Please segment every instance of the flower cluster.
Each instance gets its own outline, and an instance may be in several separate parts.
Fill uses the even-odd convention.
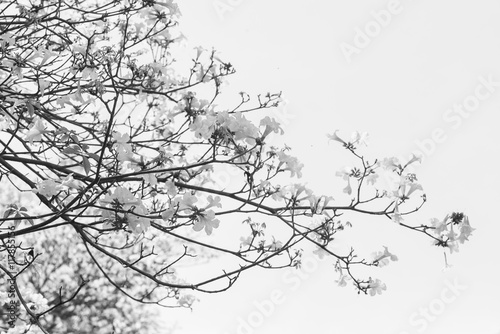
[[[469,240],[469,238],[474,230],[470,225],[468,216],[465,215],[459,212],[455,212],[450,215],[446,215],[442,220],[435,218],[431,219],[430,224],[431,229],[430,230],[437,240],[432,243],[434,244],[449,248],[451,253],[459,251],[459,245]]]
[[[112,228],[126,224],[134,233],[139,234],[147,230],[150,225],[150,219],[147,217],[148,213],[147,209],[140,199],[136,198],[129,190],[123,187],[116,187],[111,194],[106,194],[103,199],[100,200],[101,209],[100,210],[102,217],[108,222],[108,226]]]

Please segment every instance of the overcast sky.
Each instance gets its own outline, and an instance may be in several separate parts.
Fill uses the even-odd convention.
[[[352,242],[373,246],[376,251],[384,245],[399,256],[399,261],[382,268],[373,268],[373,276],[381,278],[389,288],[383,295],[374,297],[358,295],[350,287],[338,288],[334,281],[338,277],[329,261],[320,262],[313,257],[307,257],[307,266],[300,272],[293,270],[248,273],[227,293],[203,296],[192,312],[184,310],[169,310],[164,314],[173,322],[178,320],[177,334],[289,333],[394,334],[500,333],[500,291],[497,287],[500,225],[498,211],[500,180],[498,172],[499,154],[500,60],[500,2],[494,0],[433,2],[428,0],[372,1],[220,0],[184,0],[178,2],[183,15],[181,28],[191,44],[219,50],[222,58],[231,62],[238,71],[227,90],[255,92],[282,91],[288,100],[287,108],[274,114],[284,122],[285,141],[306,165],[302,181],[318,191],[336,196],[342,189],[332,189],[335,170],[347,162],[345,153],[327,140],[326,134],[338,129],[347,135],[356,130],[370,132],[371,139],[366,155],[375,158],[387,156],[408,157],[418,150],[425,158],[417,173],[428,197],[428,204],[408,221],[417,224],[453,211],[463,211],[468,214],[475,231],[471,241],[463,245],[460,252],[447,258],[453,267],[444,271],[443,251],[431,246],[428,238],[400,229],[390,221],[353,220],[359,230]]]

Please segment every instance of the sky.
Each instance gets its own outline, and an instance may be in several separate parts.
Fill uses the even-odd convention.
[[[230,61],[237,70],[224,93],[244,91],[251,93],[282,91],[287,101],[286,106],[270,114],[281,121],[285,131],[284,140],[305,165],[302,181],[318,192],[335,196],[342,192],[334,173],[350,159],[339,147],[328,142],[326,135],[338,129],[340,135],[350,136],[351,131],[368,131],[371,140],[365,155],[375,158],[392,156],[408,158],[412,153],[422,154],[423,161],[416,171],[429,200],[422,210],[408,219],[408,223],[419,224],[454,211],[464,211],[476,229],[470,241],[462,246],[460,252],[446,257],[452,267],[445,270],[443,251],[430,245],[429,239],[399,228],[389,220],[361,219],[353,222],[356,231],[344,237],[346,242],[377,251],[384,245],[399,256],[399,261],[382,268],[373,268],[373,276],[383,279],[388,288],[382,295],[374,297],[359,295],[352,289],[336,287],[337,276],[331,263],[306,255],[303,270],[256,271],[245,274],[228,292],[202,296],[192,310],[167,310],[162,312],[168,324],[177,324],[175,334],[269,334],[279,332],[294,334],[307,332],[353,334],[438,334],[500,334],[500,290],[496,287],[499,273],[500,227],[496,210],[499,200],[500,179],[496,168],[499,162],[500,54],[500,2],[491,0],[432,2],[428,0],[374,1],[219,0],[178,0],[182,14],[181,29],[191,45],[218,49],[222,59]],[[204,271],[203,266],[190,269]]]

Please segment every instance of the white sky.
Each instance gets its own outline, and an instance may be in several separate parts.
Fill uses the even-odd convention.
[[[390,8],[390,1],[366,1],[226,0],[216,1],[178,0],[183,16],[181,29],[193,45],[214,46],[238,71],[227,90],[255,92],[283,91],[288,100],[285,141],[306,165],[302,182],[319,191],[336,196],[342,189],[331,189],[335,171],[350,160],[340,148],[327,142],[326,134],[338,129],[347,136],[354,130],[369,131],[371,138],[367,155],[372,157],[407,156],[419,148],[417,143],[430,139],[434,131],[441,131],[440,138],[417,171],[428,197],[428,203],[409,222],[417,223],[458,210],[466,212],[476,230],[470,242],[462,246],[460,253],[447,257],[454,267],[444,272],[443,252],[430,246],[428,238],[400,229],[388,220],[381,222],[368,218],[353,222],[364,233],[355,235],[357,244],[374,246],[369,250],[379,250],[384,244],[399,256],[399,261],[382,268],[373,268],[373,276],[383,279],[389,289],[378,297],[358,296],[350,287],[338,288],[334,281],[337,277],[330,263],[313,262],[309,270],[300,274],[293,270],[248,273],[227,293],[203,296],[192,312],[184,310],[166,310],[165,315],[169,322],[178,321],[178,334],[290,333],[395,334],[500,333],[500,291],[497,287],[500,226],[496,210],[499,199],[500,180],[497,170],[499,160],[500,55],[500,2],[492,0],[473,1],[456,1],[402,0],[392,5],[398,14],[391,14],[390,22],[348,61],[339,47],[345,42],[353,45],[356,28],[373,27],[374,17],[370,12]],[[472,100],[477,88],[483,95],[488,92],[478,77],[489,78],[499,83],[466,119],[446,111],[457,104]],[[241,329],[239,319],[258,320],[256,302],[270,299],[274,290],[281,290],[284,300],[256,327]],[[465,287],[454,295],[448,290],[446,281]],[[215,9],[216,4],[225,4],[232,9],[219,15]],[[418,312],[430,307],[430,321]]]

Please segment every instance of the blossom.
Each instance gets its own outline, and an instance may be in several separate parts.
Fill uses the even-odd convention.
[[[165,24],[168,22],[167,19],[167,15],[160,6],[156,5],[152,5],[154,6],[143,8],[139,13],[141,17],[143,17],[148,25],[153,25],[157,23],[159,21]],[[173,16],[174,12],[173,14],[170,8],[169,9],[169,14]]]
[[[198,138],[209,139],[215,131],[216,127],[216,116],[213,114],[209,114],[207,115],[198,115],[192,122],[189,127],[191,131],[195,132],[195,136]]]
[[[393,221],[398,224],[401,224],[403,220],[402,216],[399,211],[399,202],[397,201],[396,200],[394,210],[392,215],[390,216],[392,220]]]
[[[296,174],[299,179],[302,175],[301,171],[304,165],[298,161],[297,157],[293,157],[283,152],[279,152],[277,155],[280,162],[279,161],[278,169],[284,164],[286,165],[284,169],[284,170],[288,170],[291,172],[291,176],[294,177]]]
[[[268,116],[265,117],[265,118],[260,121],[260,125],[265,127],[265,129],[262,135],[262,139],[263,139],[268,136],[271,132],[276,133],[284,134],[284,132],[279,123],[273,118],[272,119]]]
[[[346,144],[346,142],[342,139],[339,137],[338,138],[337,132],[340,130],[335,130],[333,134],[328,134],[327,136],[330,140],[334,140],[339,142],[343,144]]]
[[[458,252],[459,250],[459,243],[456,241],[448,241],[447,244],[448,249],[449,247],[450,253]]]
[[[115,188],[113,194],[106,194],[104,198],[101,201],[102,204],[107,205],[112,205],[117,202],[121,204],[123,209],[126,210],[130,209],[133,206],[137,206],[142,205],[142,201],[138,199],[127,189],[121,186]]]
[[[390,252],[388,251],[388,247],[384,246],[384,251],[382,252],[377,252],[372,254],[372,256],[374,260],[373,261],[377,263],[379,267],[383,267],[389,263],[389,260],[393,261],[397,261],[398,257]]]
[[[405,195],[406,197],[410,197],[410,196],[414,191],[418,190],[423,191],[423,187],[420,184],[413,182],[411,183],[410,184],[410,188],[406,194]]]
[[[258,130],[256,126],[250,121],[246,119],[241,112],[237,112],[234,116],[234,119],[231,123],[231,128],[234,130],[235,134],[234,136],[235,140],[239,140],[244,139],[250,144],[254,144],[254,140],[258,135]]]
[[[30,129],[26,135],[25,139],[29,141],[31,145],[32,143],[33,145],[33,141],[41,141],[42,139],[42,135],[46,133],[49,133],[50,131],[44,129],[46,128],[42,120],[43,119],[37,118],[37,119],[34,123],[34,124]]]
[[[375,280],[371,279],[370,278],[368,291],[370,295],[370,296],[374,296],[377,294],[381,294],[383,290],[386,290],[387,288],[385,283],[383,283],[378,279]]]
[[[373,172],[366,176],[365,179],[367,184],[370,185],[375,185],[379,176],[377,173]]]
[[[169,220],[173,217],[175,213],[175,209],[173,208],[169,208],[161,213],[161,216],[164,221],[168,221]]]
[[[129,160],[132,158],[133,154],[131,145],[127,143],[130,139],[130,138],[128,134],[121,134],[118,132],[114,132],[113,134],[113,138],[115,142],[113,146],[116,150],[118,154],[118,160],[123,161]]]
[[[237,112],[233,115],[231,115],[227,112],[217,113],[217,121],[221,127],[226,128],[229,132],[233,134],[234,140],[244,140],[251,145],[255,145],[255,139],[259,136],[259,132],[257,127],[253,123],[247,119],[245,117],[241,112]]]
[[[4,291],[0,291],[0,305],[4,305],[2,304],[7,303],[9,302],[8,293]]]
[[[10,117],[2,115],[0,115],[0,131],[11,128],[10,127],[11,123]]]
[[[194,203],[198,200],[196,196],[195,196],[190,193],[184,193],[182,198],[176,198],[176,201],[179,205],[179,210],[192,210],[194,207]]]
[[[329,254],[324,248],[317,246],[316,250],[313,251],[313,255],[314,253],[319,259],[323,259],[324,257],[329,255]]]
[[[472,233],[475,229],[470,226],[469,221],[467,216],[466,216],[461,224],[460,229],[460,234],[458,238],[459,242],[463,244],[466,240],[467,242],[469,235],[470,237]]]
[[[330,196],[320,196],[319,199],[316,195],[312,194],[308,197],[308,198],[310,205],[312,214],[321,214],[330,201],[334,198]]]
[[[38,293],[33,293],[35,294],[28,294],[27,298],[27,306],[33,311],[34,311],[38,313],[42,310],[45,309],[48,305],[48,300]]]
[[[46,197],[46,198],[50,198],[53,196],[58,194],[61,189],[61,185],[57,183],[53,180],[52,179],[48,179],[42,181],[37,184],[37,188],[32,190],[35,193],[37,193]]]
[[[407,166],[415,162],[417,162],[421,163],[422,161],[422,156],[420,155],[412,154],[412,158],[407,162],[405,166]]]
[[[136,234],[146,231],[150,224],[149,219],[145,217],[148,213],[146,208],[140,199],[138,199],[127,189],[123,187],[117,187],[112,194],[106,194],[104,199],[100,200],[101,205],[107,207],[114,209],[114,210],[119,209],[122,211],[126,211],[126,213],[120,212],[112,215],[113,210],[103,209],[101,213],[103,218],[114,219],[117,214],[119,217],[124,219],[128,224],[131,230]]]
[[[192,305],[196,300],[196,298],[192,295],[188,294],[184,294],[179,297],[178,301],[177,301],[179,306],[188,308],[192,306]]]
[[[150,184],[152,186],[158,185],[156,184],[158,183],[155,173],[146,173],[141,175],[146,184]]]
[[[147,211],[145,207],[144,206],[140,206],[136,208],[135,208],[133,213],[125,215],[128,217],[127,221],[129,225],[129,226],[133,233],[138,234],[142,232],[147,230],[150,226],[150,221],[146,218],[141,216],[146,215],[147,215]]]
[[[344,287],[347,285],[347,280],[348,280],[351,278],[345,275],[341,274],[338,280],[334,281],[339,285],[337,286]]]
[[[367,146],[367,141],[369,136],[367,132],[364,132],[360,133],[357,131],[356,131],[352,133],[352,134],[350,143],[354,145],[357,144]]]
[[[399,160],[395,157],[391,157],[389,158],[385,158],[381,161],[378,162],[378,165],[387,170],[391,170],[392,171],[401,167]]]
[[[348,184],[347,185],[343,190],[343,192],[349,194],[349,196],[352,192],[352,188],[350,183],[350,179],[351,171],[346,167],[345,167],[340,171],[336,172],[335,176],[341,177],[345,180],[346,180]]]
[[[216,207],[221,208],[222,206],[221,202],[220,204],[221,198],[218,196],[212,197],[210,194],[207,198],[208,203],[209,203],[205,208],[205,210],[212,207]]]
[[[41,79],[39,79],[38,82],[40,94],[43,96],[45,93],[45,89],[50,85],[50,81]]]
[[[283,243],[281,241],[277,240],[273,237],[273,240],[270,246],[270,250],[272,251],[276,251],[280,250],[283,246]]]
[[[10,329],[6,332],[2,332],[2,334],[23,334],[27,333],[28,328],[27,325],[23,324],[19,325],[17,325],[14,327],[8,328]],[[28,333],[29,334],[31,333],[31,329]]]
[[[440,236],[443,232],[447,230],[447,226],[446,221],[448,219],[448,215],[442,220],[440,220],[436,218],[432,218],[430,222],[431,226],[434,227],[433,231],[435,235]]]
[[[247,247],[251,246],[252,242],[253,242],[254,238],[253,236],[248,236],[246,237],[240,237],[240,248]]]
[[[200,230],[205,229],[206,234],[209,235],[211,234],[213,229],[218,227],[220,222],[219,220],[215,218],[215,213],[212,209],[207,211],[203,211],[201,212],[197,215],[195,224],[193,226],[193,230],[198,231],[202,231]]]

